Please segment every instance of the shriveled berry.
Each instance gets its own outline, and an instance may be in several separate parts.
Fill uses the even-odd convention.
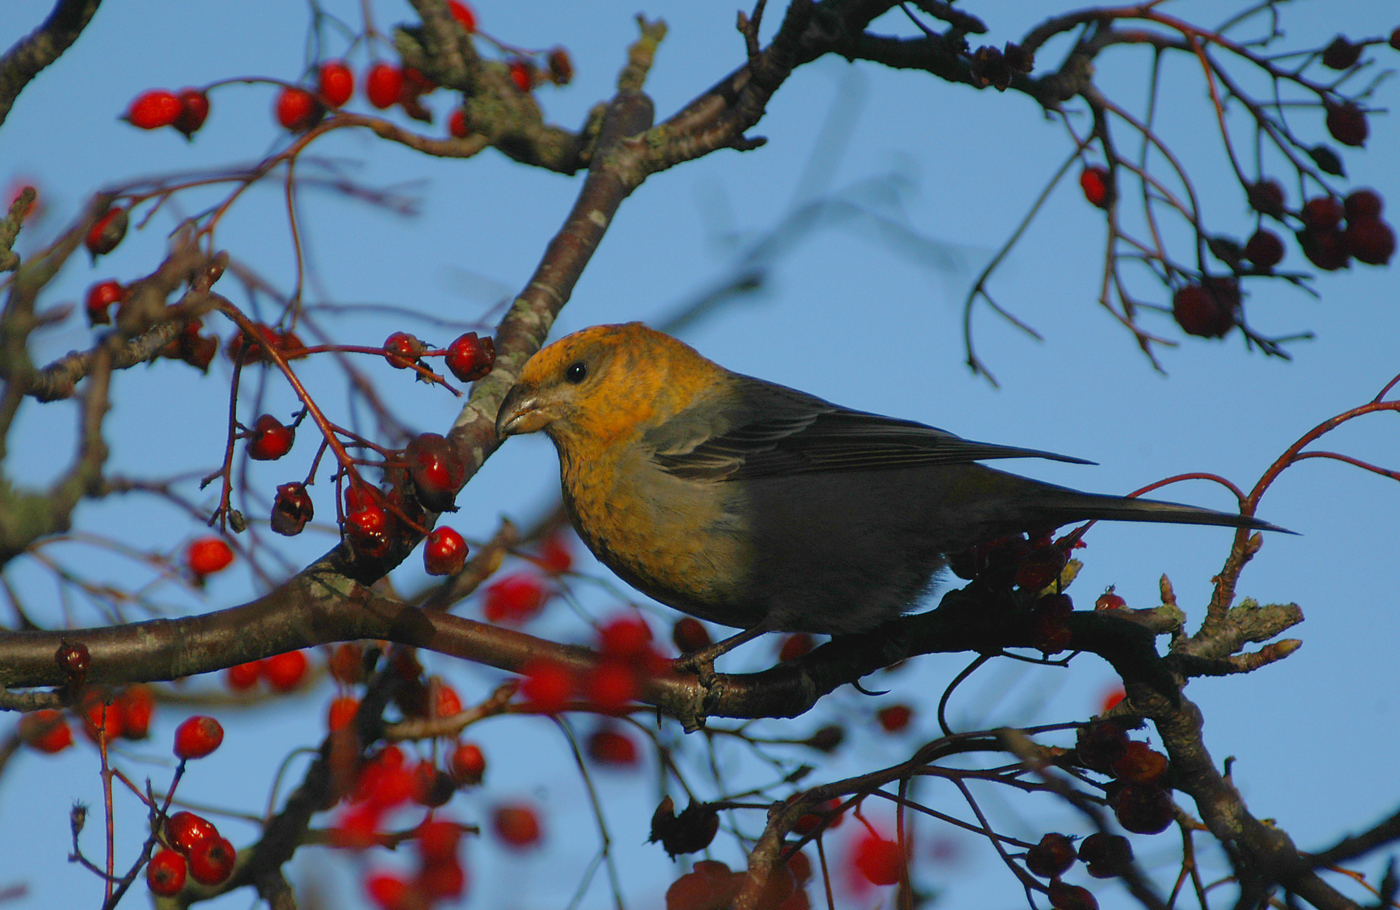
[[[1166,756],[1154,750],[1145,742],[1131,741],[1127,745],[1123,753],[1113,764],[1113,772],[1118,779],[1138,783],[1152,783],[1161,779],[1167,771],[1168,761]]]
[[[1091,892],[1080,886],[1071,885],[1055,879],[1049,883],[1047,890],[1047,896],[1053,910],[1098,910],[1098,904]]]
[[[1126,734],[1121,726],[1111,721],[1101,721],[1080,727],[1077,731],[1076,753],[1080,764],[1087,768],[1107,774],[1112,773],[1113,765],[1126,749],[1128,741]]]
[[[180,116],[183,106],[179,98],[172,92],[162,89],[148,91],[135,98],[125,115],[126,120],[138,128],[152,130],[173,125]]]
[[[301,532],[314,515],[313,503],[303,484],[298,481],[278,485],[271,513],[270,526],[273,531],[284,536],[293,536]]]
[[[1113,801],[1113,807],[1119,823],[1130,832],[1145,834],[1159,833],[1167,828],[1174,818],[1174,807],[1170,794],[1160,785],[1153,783],[1128,783],[1119,789]]]
[[[1321,61],[1324,66],[1336,70],[1345,70],[1353,66],[1358,62],[1364,46],[1350,42],[1344,35],[1337,35],[1321,53]]]
[[[574,72],[570,56],[563,47],[555,47],[548,52],[547,61],[548,78],[553,84],[561,86],[567,85],[571,82]]]
[[[447,368],[461,381],[466,382],[478,380],[491,372],[495,362],[495,351],[493,338],[487,337],[478,337],[475,332],[468,332],[457,338],[448,346],[445,358]]]
[[[1086,837],[1079,846],[1079,857],[1086,863],[1089,874],[1097,878],[1107,878],[1126,874],[1133,860],[1133,852],[1130,842],[1123,836],[1097,832]]]
[[[318,90],[324,101],[333,108],[338,108],[348,102],[353,95],[354,77],[349,67],[341,60],[332,60],[321,64],[318,75]]]

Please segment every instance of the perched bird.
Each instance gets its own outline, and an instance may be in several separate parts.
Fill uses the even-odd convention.
[[[1027,456],[1088,463],[1046,452],[971,441],[920,423],[847,409],[800,391],[726,370],[672,337],[636,323],[590,327],[545,347],[528,360],[496,417],[499,437],[545,430],[559,452],[564,503],[577,532],[596,557],[629,584],[660,602],[703,619],[752,631],[861,632],[902,614],[926,594],[948,554],[1013,533],[1048,530],[1080,520],[1103,519],[1278,529],[1258,519],[1173,503],[1086,493],[994,470],[976,461]]]

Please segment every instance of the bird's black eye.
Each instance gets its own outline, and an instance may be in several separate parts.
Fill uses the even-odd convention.
[[[564,373],[564,377],[566,381],[572,384],[578,384],[584,381],[588,374],[588,370],[586,365],[582,360],[571,364],[567,367]]]

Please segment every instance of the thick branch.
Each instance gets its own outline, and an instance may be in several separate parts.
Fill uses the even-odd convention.
[[[96,12],[101,0],[59,0],[50,16],[34,31],[11,47],[0,61],[0,126],[4,123],[18,95],[39,72],[57,59],[77,38]]]

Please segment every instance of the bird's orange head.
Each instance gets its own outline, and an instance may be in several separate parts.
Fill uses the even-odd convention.
[[[635,322],[621,325],[601,325],[578,331],[538,351],[525,365],[518,380],[505,397],[496,418],[499,437],[545,430],[559,448],[581,453],[610,445],[661,423],[720,387],[729,373],[674,338]]]

